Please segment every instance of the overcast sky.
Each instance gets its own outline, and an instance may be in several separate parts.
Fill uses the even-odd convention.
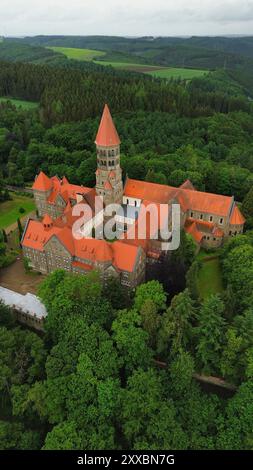
[[[148,35],[205,35],[228,34],[253,34],[253,0],[0,0],[0,35],[32,35],[43,34],[90,35],[94,34],[111,35],[127,35],[131,36]]]

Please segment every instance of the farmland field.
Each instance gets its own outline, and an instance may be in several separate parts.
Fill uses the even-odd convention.
[[[160,78],[181,78],[186,80],[190,80],[196,77],[201,77],[208,72],[204,70],[181,68],[166,67],[156,66],[145,64],[139,64],[119,62],[95,61],[101,65],[109,65],[113,67],[136,72],[148,74]]]
[[[102,51],[97,50],[85,49],[76,48],[56,47],[48,47],[48,49],[50,49],[56,52],[64,54],[64,55],[70,59],[73,59],[81,61],[91,61],[95,58],[104,56],[106,53]]]
[[[29,101],[22,100],[16,99],[9,97],[0,97],[0,103],[9,101],[10,102],[17,107],[20,107],[27,110],[32,109],[34,109],[38,107],[38,103]]]
[[[146,64],[137,63],[133,63],[129,62],[129,58],[125,62],[114,60],[104,60],[103,61],[102,57],[107,55],[105,51],[87,49],[52,46],[53,47],[47,47],[52,50],[63,54],[70,59],[73,59],[83,61],[93,61],[98,64],[105,66],[111,66],[115,68],[127,70],[142,73],[148,74],[160,78],[181,78],[186,80],[190,80],[195,77],[200,77],[207,73],[207,71],[203,70],[184,68],[178,68],[157,66]],[[102,60],[98,60],[101,58]]]
[[[32,198],[11,193],[12,200],[3,202],[0,203],[0,229],[6,228],[16,222],[18,218],[22,218],[27,214],[33,211],[35,208],[34,202]],[[25,211],[24,213],[20,213],[19,210],[22,207]]]

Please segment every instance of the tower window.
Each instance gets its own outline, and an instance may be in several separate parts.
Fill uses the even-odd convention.
[[[223,218],[220,218],[220,224],[223,224]]]
[[[213,216],[210,216],[210,219],[209,219],[211,223],[213,220]]]
[[[200,217],[201,220],[203,220],[203,214],[201,214]]]

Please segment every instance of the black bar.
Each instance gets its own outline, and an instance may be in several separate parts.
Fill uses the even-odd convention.
[[[56,468],[76,468],[91,467],[95,465],[101,468],[115,468],[120,466],[124,468],[128,466],[144,466],[152,465],[152,467],[164,466],[171,468],[180,466],[186,469],[193,464],[195,468],[204,468],[205,465],[211,465],[224,464],[224,466],[231,465],[241,466],[247,462],[252,462],[253,453],[250,451],[154,451],[17,451],[0,451],[0,468],[7,468],[4,464],[9,466],[13,465],[17,468],[25,465],[25,468],[31,468],[35,469],[47,465],[52,465]]]

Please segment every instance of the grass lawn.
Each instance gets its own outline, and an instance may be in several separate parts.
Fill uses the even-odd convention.
[[[221,293],[223,290],[222,276],[219,257],[205,261],[203,261],[203,265],[200,271],[199,275],[198,288],[201,299],[204,299],[213,294]]]
[[[34,102],[27,101],[23,100],[16,99],[9,97],[0,97],[0,103],[9,101],[14,105],[17,107],[20,107],[27,110],[36,108],[40,105],[38,103]]]
[[[35,210],[35,205],[33,199],[28,197],[14,194],[11,194],[12,200],[3,202],[0,203],[0,229],[5,228],[13,224],[17,221],[17,218],[22,218],[27,214]],[[24,208],[25,212],[21,214],[19,211],[20,207]]]
[[[56,52],[62,53],[63,54],[70,59],[74,59],[82,61],[91,61],[95,58],[104,56],[106,53],[102,51],[96,50],[86,49],[76,48],[56,47],[48,47],[48,49],[50,49]]]

